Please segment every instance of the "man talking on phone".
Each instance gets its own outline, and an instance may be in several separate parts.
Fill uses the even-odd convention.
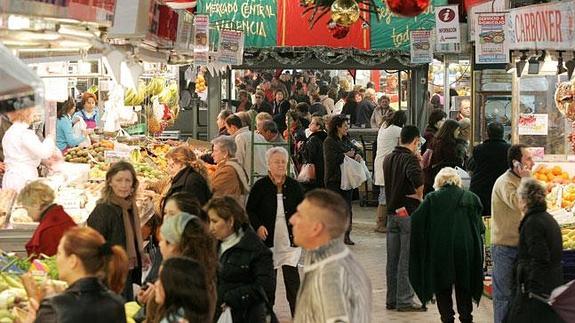
[[[419,148],[420,134],[417,127],[410,125],[403,127],[400,134],[400,144],[384,159],[383,166],[385,194],[387,201],[388,218],[387,223],[387,265],[386,269],[387,289],[386,309],[403,312],[417,312],[426,311],[424,307],[414,304],[414,293],[409,281],[409,267],[408,269],[410,251],[409,247],[411,236],[411,223],[410,214],[414,212],[419,205],[423,195],[423,174],[420,164]]]
[[[512,298],[513,268],[517,255],[517,249],[519,242],[519,226],[523,215],[518,204],[517,189],[522,178],[530,176],[533,165],[532,156],[526,145],[517,144],[510,147],[507,160],[509,169],[497,179],[493,187],[491,202],[492,215],[491,234],[493,269],[492,279],[493,289],[494,323],[501,323],[507,314]]]

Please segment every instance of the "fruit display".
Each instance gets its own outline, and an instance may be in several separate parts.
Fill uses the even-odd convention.
[[[160,94],[164,89],[165,85],[165,79],[160,77],[155,77],[151,79],[146,88],[146,93],[153,96]]]
[[[175,81],[171,81],[173,82],[170,82],[169,86],[163,89],[162,91],[158,96],[159,102],[163,104],[165,104],[169,107],[171,107],[177,105],[179,101],[179,92],[177,83]]]
[[[566,250],[575,249],[575,227],[563,227],[561,229],[563,245],[563,249]]]
[[[195,83],[195,90],[197,93],[201,93],[205,91],[206,91],[207,88],[206,81],[203,74],[202,73],[198,73]]]
[[[535,170],[533,176],[537,179],[543,182],[548,183],[567,184],[575,182],[575,177],[572,179],[569,174],[565,171],[559,166],[554,166],[550,167],[545,165],[539,165]]]
[[[74,147],[67,150],[64,157],[65,161],[75,163],[103,162],[105,160],[104,155],[104,151],[108,150],[112,150],[114,148],[114,144],[109,141],[102,141],[97,143],[96,143],[89,147]]]

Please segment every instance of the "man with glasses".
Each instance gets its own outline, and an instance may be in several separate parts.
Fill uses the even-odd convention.
[[[270,115],[273,113],[273,109],[270,103],[268,103],[265,99],[265,95],[263,91],[259,90],[255,92],[255,103],[253,107],[258,113],[263,112],[269,113]]]

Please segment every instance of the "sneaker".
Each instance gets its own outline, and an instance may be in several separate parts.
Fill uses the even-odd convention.
[[[411,306],[398,308],[397,309],[398,312],[426,312],[427,310],[427,308],[422,306],[412,305]]]

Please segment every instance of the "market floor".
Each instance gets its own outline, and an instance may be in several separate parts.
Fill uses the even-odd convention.
[[[365,268],[371,280],[373,291],[373,316],[372,323],[389,322],[399,322],[403,323],[416,322],[441,322],[438,310],[436,304],[428,304],[428,311],[423,313],[401,313],[394,311],[389,311],[385,309],[386,286],[385,274],[386,260],[385,254],[386,244],[385,234],[375,233],[373,230],[375,223],[375,208],[369,207],[361,207],[357,204],[354,204],[354,222],[352,234],[352,238],[357,244],[351,247],[352,252]],[[277,280],[276,304],[275,311],[281,323],[286,323],[291,322],[291,316],[285,295],[285,291],[282,278]],[[493,310],[491,301],[483,296],[478,308],[474,308],[473,314],[475,323],[488,323],[493,322]]]

